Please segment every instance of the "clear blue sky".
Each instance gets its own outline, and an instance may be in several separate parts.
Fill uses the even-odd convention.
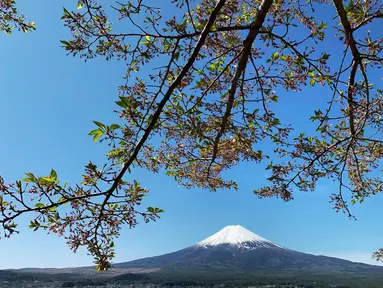
[[[74,183],[79,180],[85,164],[89,161],[102,162],[105,149],[102,145],[93,142],[87,134],[94,127],[90,120],[98,120],[108,123],[114,123],[114,103],[124,70],[124,63],[113,63],[99,59],[85,63],[79,59],[67,56],[58,41],[69,37],[60,20],[63,5],[75,7],[75,1],[19,0],[22,11],[36,22],[37,31],[26,35],[16,32],[12,37],[0,34],[0,121],[1,129],[0,152],[0,174],[9,182],[23,177],[24,172],[29,171],[39,174],[45,174],[52,168],[56,169],[61,179]],[[162,175],[153,175],[140,171],[136,172],[137,179],[151,190],[143,205],[159,206],[166,211],[161,220],[155,223],[138,225],[135,229],[124,229],[121,238],[116,241],[117,262],[170,252],[193,244],[209,236],[227,225],[239,224],[266,238],[286,247],[309,253],[329,255],[357,261],[370,262],[370,253],[383,246],[382,209],[383,200],[380,195],[367,200],[364,205],[352,207],[359,221],[352,221],[342,214],[336,214],[329,203],[329,195],[335,187],[331,182],[322,182],[314,193],[296,193],[295,200],[287,204],[277,199],[260,200],[252,194],[253,189],[265,183],[266,174],[262,168],[253,164],[244,164],[227,173],[241,184],[239,191],[223,191],[212,193],[195,189],[190,191],[178,186],[172,179]],[[92,259],[83,249],[74,255],[67,247],[64,239],[41,232],[32,232],[27,229],[28,221],[28,216],[20,221],[21,234],[9,239],[0,239],[0,268],[41,267],[62,267],[88,265],[92,264]],[[278,109],[282,118],[305,130],[301,116],[307,116],[312,111],[305,109],[323,101],[325,90],[318,88],[314,91],[286,95],[287,99]]]

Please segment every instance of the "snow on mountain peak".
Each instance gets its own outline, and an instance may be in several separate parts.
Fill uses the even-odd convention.
[[[239,225],[233,225],[231,226],[227,226],[215,234],[197,243],[196,245],[202,247],[208,247],[220,245],[225,245],[237,246],[243,248],[249,249],[262,248],[284,248],[270,241],[263,238]]]

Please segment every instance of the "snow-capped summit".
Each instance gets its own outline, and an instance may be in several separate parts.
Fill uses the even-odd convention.
[[[197,243],[196,246],[203,247],[208,247],[222,245],[228,245],[246,249],[267,248],[284,248],[250,231],[239,225],[230,225],[232,226],[227,226],[215,234]]]

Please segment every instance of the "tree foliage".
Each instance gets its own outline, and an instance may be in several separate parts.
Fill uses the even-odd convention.
[[[14,29],[22,30],[23,32],[27,33],[27,32],[35,29],[35,25],[33,21],[27,21],[24,15],[20,14],[18,11],[14,0],[0,0],[0,31],[3,31],[10,35]]]
[[[183,186],[189,188],[197,187],[209,189],[237,189],[237,183],[232,179],[223,177],[223,172],[243,161],[268,162],[267,168],[270,172],[269,185],[253,190],[260,197],[279,197],[286,201],[292,200],[294,190],[313,191],[320,179],[331,179],[339,184],[339,189],[330,196],[335,208],[352,217],[345,192],[354,204],[380,192],[383,182],[377,173],[383,154],[382,90],[370,80],[382,65],[383,37],[378,30],[383,14],[383,4],[377,0],[308,0],[216,0],[168,0],[161,10],[157,1],[142,0],[119,2],[81,0],[73,11],[64,9],[62,18],[73,38],[60,41],[68,53],[88,60],[97,57],[120,60],[126,64],[125,83],[120,86],[117,102],[119,123],[108,125],[95,121],[96,128],[90,133],[94,141],[107,142],[111,148],[108,154],[108,162],[102,168],[90,163],[86,166],[82,184],[64,185],[60,183],[54,170],[46,178],[27,173],[27,178],[12,184],[0,180],[0,221],[6,238],[17,231],[16,218],[25,213],[36,212],[30,228],[42,228],[66,237],[72,250],[85,245],[94,257],[99,269],[108,269],[113,255],[113,239],[117,237],[123,224],[135,226],[140,216],[147,222],[158,218],[162,209],[150,207],[142,211],[138,207],[148,191],[126,173],[138,166],[153,172],[163,170]],[[315,132],[296,131],[286,123],[280,122],[274,108],[286,91],[300,92],[303,88],[320,86],[331,92],[323,97],[323,106],[315,110],[311,118]],[[330,36],[343,57],[332,57],[326,41]],[[270,143],[272,153],[263,149],[261,143]],[[378,251],[375,255],[379,259],[382,253]]]

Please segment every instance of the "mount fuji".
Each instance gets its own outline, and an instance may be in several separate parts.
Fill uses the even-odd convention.
[[[189,247],[172,253],[116,264],[113,266],[117,268],[155,268],[160,269],[205,268],[215,268],[222,269],[226,268],[235,269],[243,271],[276,270],[293,270],[302,269],[312,271],[356,271],[360,272],[373,271],[383,273],[382,267],[353,262],[331,257],[313,255],[291,250],[263,238],[239,225],[234,226],[227,226],[215,234]]]
[[[341,285],[347,285],[341,287],[379,287],[383,280],[383,267],[363,264],[325,256],[317,256],[292,250],[268,240],[240,226],[227,226],[215,234],[189,247],[172,253],[115,264],[111,270],[101,274],[96,272],[94,266],[90,267],[65,268],[61,269],[23,269],[16,271],[0,271],[0,287],[2,279],[9,281],[13,279],[24,280],[42,280],[53,279],[62,281],[63,277],[67,280],[88,278],[95,279],[108,279],[112,283],[121,281],[149,283],[208,283],[252,284],[256,283],[267,284],[277,284],[292,283],[297,287],[337,287]]]

